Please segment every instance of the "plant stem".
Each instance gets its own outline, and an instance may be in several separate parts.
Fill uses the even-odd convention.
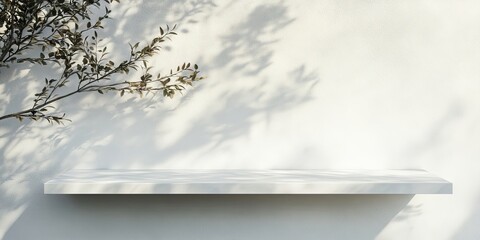
[[[54,102],[70,96],[81,92],[77,90],[66,94],[52,99],[44,103],[28,109],[13,113],[7,114],[3,116],[0,116],[0,120],[11,118],[18,116],[22,114],[33,112],[45,107]]]

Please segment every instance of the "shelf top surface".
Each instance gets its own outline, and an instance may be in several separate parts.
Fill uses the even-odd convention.
[[[57,176],[44,184],[44,193],[49,194],[417,194],[421,193],[440,194],[448,194],[452,192],[452,183],[422,170],[288,170],[232,170],[72,170]]]

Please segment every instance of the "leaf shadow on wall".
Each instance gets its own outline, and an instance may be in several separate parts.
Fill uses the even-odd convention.
[[[138,0],[128,4],[121,3],[113,9],[113,21],[109,22],[109,26],[105,30],[105,35],[120,38],[126,42],[122,44],[126,44],[130,41],[140,41],[139,37],[150,36],[158,33],[158,27],[167,25],[172,26],[176,24],[180,27],[178,29],[180,34],[186,34],[190,31],[189,28],[199,24],[201,20],[208,17],[210,12],[217,6],[213,0],[166,0],[158,1]]]
[[[265,4],[257,7],[249,14],[246,20],[232,27],[232,32],[222,37],[223,49],[214,59],[213,66],[217,68],[221,68],[230,67],[231,71],[241,72],[245,75],[256,75],[273,63],[272,60],[274,53],[268,46],[274,44],[280,40],[272,37],[278,32],[294,21],[294,19],[288,16],[288,10],[283,4]]]
[[[222,36],[220,49],[213,62],[203,59],[198,60],[204,72],[208,73],[208,79],[200,83],[182,99],[180,105],[173,110],[165,108],[154,101],[137,101],[133,99],[110,106],[110,111],[95,111],[97,122],[108,122],[111,126],[107,128],[92,128],[89,122],[75,122],[75,137],[85,144],[83,148],[95,155],[91,163],[97,168],[129,168],[148,167],[162,167],[175,162],[178,155],[196,151],[197,159],[208,158],[208,154],[222,146],[227,149],[229,143],[240,137],[248,135],[254,124],[271,121],[277,114],[286,112],[312,100],[312,90],[319,81],[317,73],[308,69],[307,63],[300,63],[280,73],[285,78],[279,79],[266,73],[251,79],[247,77],[267,70],[275,55],[271,45],[281,40],[279,36],[271,36],[293,21],[285,7],[280,4],[265,4],[257,7],[229,33]],[[225,79],[217,72],[228,69],[231,79]],[[164,141],[173,131],[176,136],[168,145]],[[263,16],[263,24],[253,24],[259,21],[259,16]],[[100,159],[116,159],[115,162],[104,162]],[[255,46],[256,52],[249,55],[251,50],[250,46]],[[237,67],[248,61],[248,67]],[[107,144],[96,144],[108,138]],[[232,39],[237,39],[234,44],[237,47],[232,47]],[[225,65],[216,65],[220,61]],[[255,34],[237,34],[240,33],[257,33]],[[189,166],[200,166],[196,165],[185,164]],[[118,130],[113,133],[111,129]]]

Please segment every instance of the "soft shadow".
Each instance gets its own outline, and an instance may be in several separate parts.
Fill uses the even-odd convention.
[[[5,239],[104,239],[199,239],[219,240],[232,239],[274,239],[278,240],[285,239],[373,239],[395,215],[407,205],[413,195],[242,195],[97,195],[51,196],[45,195],[36,199],[5,235]],[[29,226],[29,231],[25,231],[24,226]]]
[[[470,211],[470,215],[466,218],[461,226],[453,236],[452,239],[480,239],[480,233],[479,229],[480,223],[480,205],[478,204],[480,201],[480,196],[478,196],[476,201],[472,202],[477,203]]]
[[[288,17],[288,9],[281,2],[274,4],[266,4],[258,6],[248,15],[247,19],[232,28],[232,32],[222,37],[223,45],[223,50],[219,53],[214,61],[214,66],[222,68],[229,66],[231,71],[236,72],[241,72],[245,75],[254,75],[258,74],[272,64],[272,58],[274,53],[269,46],[280,40],[271,36],[284,28],[295,19]]]
[[[415,144],[408,149],[407,148],[406,158],[418,158],[430,152],[434,149],[439,149],[446,145],[447,140],[452,136],[447,134],[452,134],[447,130],[450,126],[456,123],[463,118],[465,114],[465,110],[463,106],[459,104],[454,102],[446,109],[444,114],[437,121],[432,124],[432,127],[426,131],[425,137]],[[441,156],[436,159],[436,164],[443,164]]]
[[[202,19],[206,18],[211,10],[217,7],[215,1],[211,0],[159,0],[155,1],[143,0],[132,1],[132,4],[121,3],[117,5],[113,4],[114,8],[112,14],[114,21],[109,23],[105,30],[105,36],[114,36],[121,39],[131,41],[140,41],[139,37],[149,36],[158,33],[158,27],[168,25],[172,26],[176,24],[179,26],[178,30],[183,34],[188,33],[190,27],[199,23]],[[132,19],[139,19],[142,21],[132,21]]]

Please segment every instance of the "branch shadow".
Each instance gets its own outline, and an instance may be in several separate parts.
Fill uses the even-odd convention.
[[[241,72],[245,75],[256,75],[272,64],[273,51],[268,46],[275,43],[280,40],[270,37],[273,35],[294,21],[295,20],[288,16],[288,9],[281,2],[276,4],[266,4],[258,6],[248,15],[246,20],[233,27],[233,32],[221,37],[223,44],[223,50],[214,58],[213,66],[223,68],[230,67],[230,71]]]
[[[150,1],[138,0],[128,4],[121,4],[113,5],[112,16],[114,20],[105,29],[105,35],[123,39],[125,44],[129,42],[143,40],[138,37],[145,36],[150,36],[158,33],[158,27],[168,25],[172,26],[177,24],[181,33],[185,34],[189,32],[189,27],[198,24],[200,20],[206,18],[213,8],[217,7],[216,3],[212,0],[170,0]],[[130,21],[134,19],[139,21]]]

